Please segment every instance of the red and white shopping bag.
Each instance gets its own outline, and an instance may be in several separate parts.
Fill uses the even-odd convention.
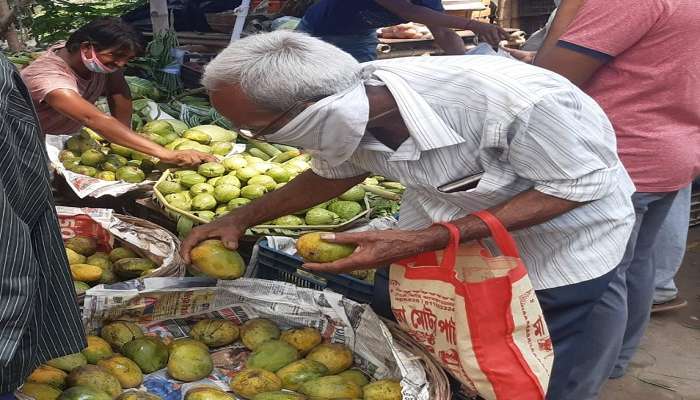
[[[454,225],[444,224],[451,232],[450,244],[444,251],[427,253],[391,265],[389,286],[392,310],[401,328],[427,349],[454,377],[487,400],[544,400],[549,380],[554,355],[550,337],[541,309],[514,240],[497,218],[490,213],[482,211],[474,214],[488,225],[494,241],[502,255],[495,257],[480,242],[459,245],[459,231]]]

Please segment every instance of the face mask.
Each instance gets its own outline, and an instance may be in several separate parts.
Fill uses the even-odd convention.
[[[92,72],[97,73],[104,74],[108,74],[116,71],[118,68],[110,68],[105,65],[98,59],[94,49],[91,45],[90,52],[91,50],[91,56],[89,59],[85,57],[84,52],[80,50],[82,61],[86,68]]]
[[[326,167],[335,167],[348,160],[357,148],[365,132],[369,115],[369,103],[365,92],[364,81],[355,86],[340,93],[325,98],[313,104],[279,130],[272,134],[265,135],[265,140],[303,148],[311,154],[317,162]]]

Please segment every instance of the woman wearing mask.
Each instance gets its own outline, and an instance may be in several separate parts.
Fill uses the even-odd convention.
[[[169,150],[131,131],[132,102],[129,89],[121,69],[132,59],[143,51],[142,36],[130,26],[116,18],[99,18],[80,28],[71,35],[67,41],[49,48],[46,53],[22,71],[22,77],[28,88],[39,117],[43,134],[74,134],[83,126],[91,128],[109,141],[156,157],[167,163],[185,166],[216,160],[211,155],[191,150],[181,151]],[[107,96],[111,115],[103,113],[93,104],[101,96]]]

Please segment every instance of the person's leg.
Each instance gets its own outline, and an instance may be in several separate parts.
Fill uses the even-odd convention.
[[[608,379],[614,367],[621,349],[626,328],[628,315],[627,302],[627,272],[634,257],[639,232],[644,220],[645,214],[650,203],[657,199],[655,196],[642,196],[636,193],[633,197],[636,216],[635,224],[628,242],[623,258],[617,268],[614,276],[601,298],[592,311],[586,323],[586,327],[579,344],[585,350],[579,354],[578,359],[569,376],[566,386],[566,394],[560,398],[568,400],[592,400],[597,399],[598,393],[603,385]]]
[[[690,213],[691,193],[691,185],[678,191],[666,218],[659,231],[655,247],[651,255],[651,261],[655,269],[655,283],[654,304],[661,304],[670,302],[677,298],[678,292],[674,280],[676,274],[681,264],[685,254]]]
[[[15,400],[15,398],[14,393],[3,393],[5,394],[0,394],[0,400]]]
[[[628,319],[622,347],[613,371],[610,377],[615,378],[623,376],[628,365],[640,343],[649,320],[654,294],[654,266],[651,260],[651,256],[654,251],[665,251],[658,248],[657,240],[660,227],[665,222],[677,193],[677,192],[663,194],[660,198],[650,203],[639,231],[634,258],[627,273],[628,309]]]
[[[547,396],[547,400],[555,400],[562,399],[566,389],[566,384],[568,377],[577,361],[577,353],[581,351],[580,340],[589,315],[605,291],[616,272],[612,270],[605,275],[595,279],[571,285],[537,291],[537,295],[545,317],[554,348],[555,356]]]

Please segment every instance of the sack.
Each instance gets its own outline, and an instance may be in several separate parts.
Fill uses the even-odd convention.
[[[549,381],[554,353],[550,336],[538,301],[513,239],[500,222],[490,213],[484,211],[474,214],[486,223],[502,256],[494,257],[481,242],[460,245],[459,230],[452,224],[442,224],[450,230],[450,243],[444,251],[427,253],[391,265],[389,287],[392,311],[401,328],[427,349],[452,375],[469,389],[477,391],[485,400],[533,400],[544,399]]]

